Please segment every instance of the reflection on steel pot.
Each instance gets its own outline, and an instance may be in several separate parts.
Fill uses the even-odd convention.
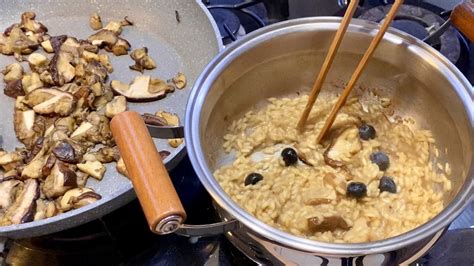
[[[188,154],[201,181],[215,201],[217,210],[223,220],[238,220],[241,226],[227,233],[230,240],[249,257],[260,263],[326,265],[331,262],[348,262],[368,264],[396,264],[409,261],[422,255],[441,235],[450,222],[460,213],[469,201],[473,191],[474,159],[474,121],[473,88],[457,69],[445,58],[432,48],[408,35],[395,30],[388,31],[375,53],[361,79],[360,83],[367,87],[383,87],[392,90],[394,107],[400,115],[409,115],[422,127],[432,131],[441,150],[448,149],[448,155],[441,159],[451,164],[453,170],[451,177],[454,189],[444,197],[447,206],[441,213],[425,224],[404,234],[380,241],[354,244],[323,243],[298,237],[270,227],[246,212],[227,195],[213,176],[214,170],[231,159],[222,149],[223,137],[228,126],[234,119],[267,98],[282,96],[295,91],[311,87],[315,74],[320,67],[331,40],[339,24],[339,18],[320,17],[289,21],[266,27],[245,37],[240,41],[231,45],[208,65],[196,82],[187,107],[185,132]],[[366,21],[354,20],[350,26],[326,81],[347,81],[354,68],[376,32],[377,25]]]

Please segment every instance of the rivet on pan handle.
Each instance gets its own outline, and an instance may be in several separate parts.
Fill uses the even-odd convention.
[[[186,218],[186,214],[165,167],[150,135],[141,117],[138,113],[132,111],[128,111],[119,114],[114,117],[110,124],[111,130],[125,164],[128,173],[151,230],[158,234],[166,234],[174,232],[179,228]]]

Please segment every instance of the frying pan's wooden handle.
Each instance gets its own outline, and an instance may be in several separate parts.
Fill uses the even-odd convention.
[[[110,124],[111,130],[120,152],[149,225],[152,231],[159,234],[164,234],[174,232],[185,220],[186,214],[158,152],[152,139],[141,117],[138,113],[132,111],[128,111],[119,114],[114,117]]]
[[[470,0],[456,6],[452,11],[450,18],[453,25],[459,30],[472,42],[474,42],[474,3]]]

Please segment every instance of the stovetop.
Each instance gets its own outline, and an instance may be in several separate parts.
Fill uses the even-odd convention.
[[[142,265],[255,265],[233,246],[224,236],[208,237],[193,239],[176,235],[157,236],[150,232],[138,202],[135,200],[125,206],[99,219],[73,229],[42,237],[13,241],[8,239],[1,255],[4,264],[21,265]],[[204,0],[218,22],[224,43],[229,43],[262,26],[287,19],[309,16],[340,15],[344,14],[344,0],[247,0],[242,5],[243,0]],[[474,259],[471,255],[474,251],[474,201],[452,224],[449,229],[430,251],[413,265],[474,265]],[[193,170],[188,158],[186,156],[170,174],[188,215],[187,223],[194,224],[210,223],[216,220],[210,197],[205,190]],[[449,53],[456,50],[456,55],[447,55],[474,85],[474,52],[469,53],[474,47],[465,40],[457,31],[453,30],[451,34],[456,47],[444,48]],[[405,4],[426,8],[435,15],[427,14],[432,19],[444,18],[443,10],[452,8],[457,1],[444,1],[440,0],[418,1],[405,0]],[[361,5],[355,17],[378,21],[378,9],[383,9],[384,0],[360,0]],[[408,13],[395,24],[401,29],[408,26],[410,33],[421,38],[429,31],[429,24],[422,27],[414,26]],[[409,13],[419,11],[411,9],[405,11]],[[437,50],[444,50],[438,45]]]

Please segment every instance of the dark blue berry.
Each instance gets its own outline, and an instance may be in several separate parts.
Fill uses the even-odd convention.
[[[259,181],[263,180],[263,176],[261,174],[257,173],[251,173],[246,177],[244,182],[245,186],[250,185],[254,185],[258,183]]]
[[[388,156],[385,153],[381,152],[375,152],[370,155],[370,159],[373,163],[377,164],[380,170],[383,171],[387,170],[390,165],[390,161]]]
[[[379,189],[382,193],[384,191],[392,193],[396,193],[397,189],[396,185],[394,181],[391,177],[385,176],[383,176],[380,180],[379,185]]]
[[[360,182],[352,182],[348,184],[346,194],[351,197],[357,198],[361,198],[367,195],[367,188],[365,184]]]
[[[285,148],[281,153],[281,155],[284,161],[286,166],[289,166],[294,164],[298,161],[298,157],[297,153],[294,149],[290,148]]]
[[[374,139],[376,135],[376,132],[374,127],[368,124],[363,123],[359,128],[359,135],[361,139],[365,140]]]

